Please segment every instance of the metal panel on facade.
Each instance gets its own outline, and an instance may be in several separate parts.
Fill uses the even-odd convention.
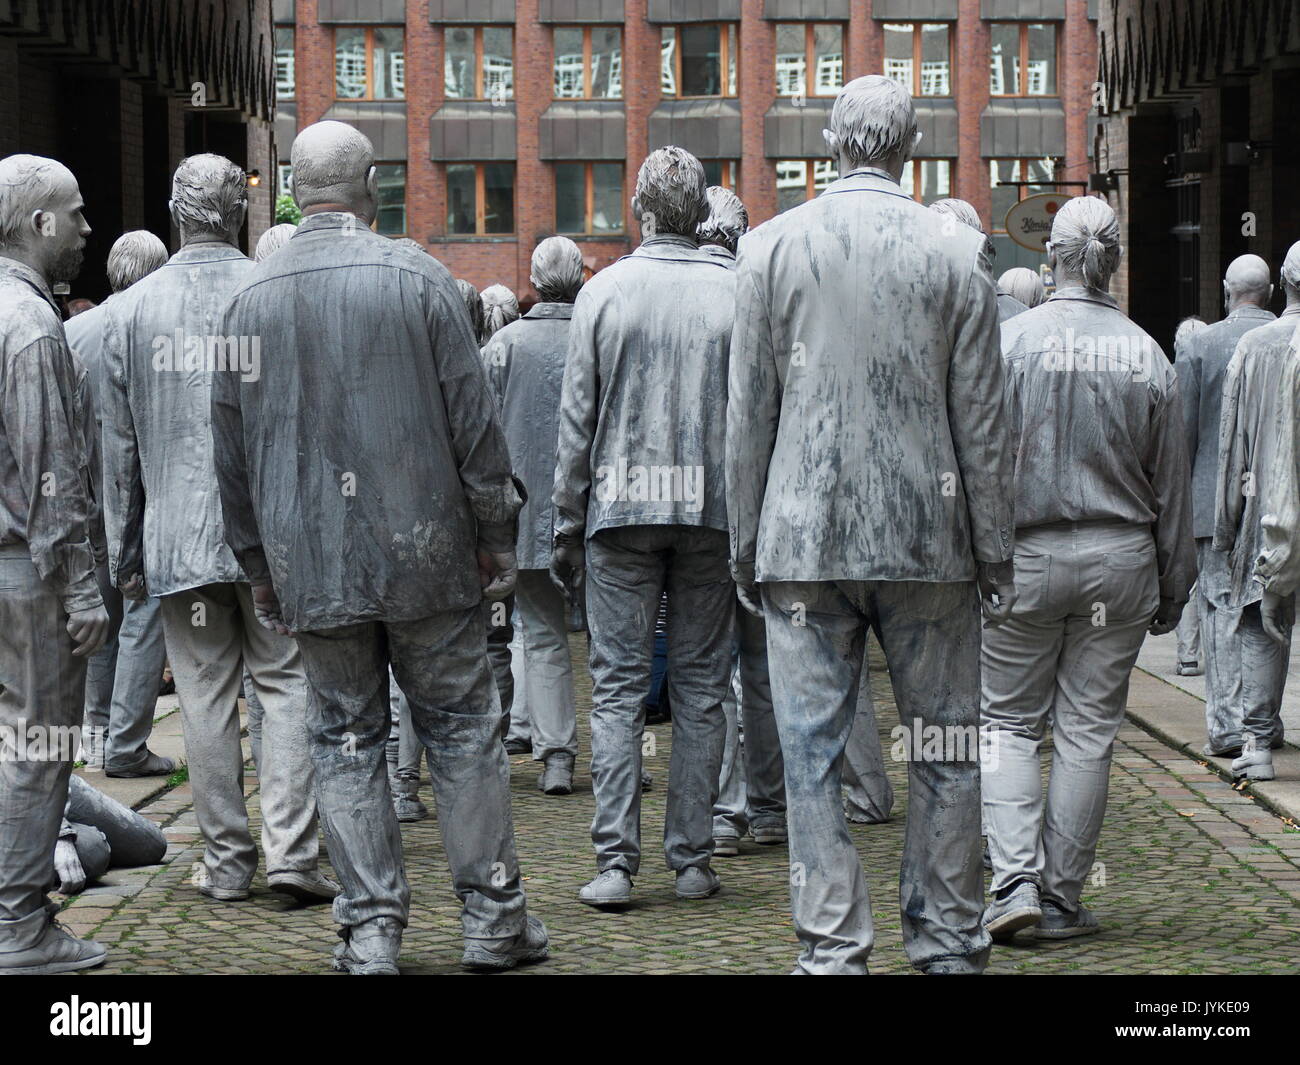
[[[430,159],[434,161],[485,161],[514,160],[516,156],[516,117],[514,104],[498,105],[489,101],[459,101],[445,104],[430,117]]]
[[[848,21],[850,17],[850,0],[765,0],[764,5],[763,18],[773,20],[820,21]]]
[[[294,0],[273,0],[273,22],[280,24],[293,24],[296,20],[295,10],[296,6]]]
[[[407,146],[406,107],[404,102],[340,101],[331,106],[322,117],[326,119],[345,122],[353,126],[369,138],[374,146],[376,160],[405,160],[407,156]]]
[[[648,121],[649,149],[671,144],[684,148],[701,159],[738,159],[742,156],[741,115],[739,100],[732,98],[668,101],[661,103],[650,115]]]
[[[788,159],[824,158],[828,156],[822,132],[828,126],[832,100],[809,100],[797,107],[791,99],[778,99],[764,115],[764,154],[769,158]]]
[[[1026,21],[1037,19],[1064,20],[1066,16],[1066,0],[981,0],[981,18]]]
[[[872,17],[878,19],[895,19],[903,21],[918,21],[927,19],[946,20],[957,20],[959,13],[959,0],[872,0]]]
[[[981,116],[981,155],[985,157],[1012,157],[1025,158],[1066,155],[1065,115],[1060,99],[1006,98],[992,100]]]
[[[652,23],[672,23],[738,21],[741,16],[741,0],[648,0],[646,20]]]
[[[624,0],[540,0],[538,20],[543,23],[566,23],[570,24],[601,23],[622,23],[625,17],[624,10]]]
[[[922,139],[915,154],[920,158],[952,158],[959,155],[959,122],[956,100],[947,98],[919,98],[914,98],[918,128],[922,134]]]
[[[515,0],[429,0],[429,22],[434,23],[471,23],[478,24],[515,22]]]
[[[541,116],[539,122],[539,157],[544,160],[623,160],[626,155],[626,118],[622,103],[613,101],[555,101]]]
[[[405,0],[319,0],[318,12],[318,21],[322,23],[405,24]]]

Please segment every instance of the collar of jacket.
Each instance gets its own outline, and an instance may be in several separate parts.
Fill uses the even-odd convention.
[[[214,262],[245,258],[242,252],[234,246],[220,241],[201,241],[185,245],[169,259],[168,265]]]
[[[354,214],[343,211],[322,211],[304,216],[293,235],[321,230],[350,228],[356,231],[370,231],[370,227]]]
[[[713,243],[700,245],[701,250],[706,254],[729,263],[734,263],[736,260],[736,254],[729,249],[719,245]]]
[[[694,240],[677,234],[658,234],[645,240],[625,258],[636,257],[647,257],[670,261],[706,262],[725,268],[725,264],[701,249]]]
[[[530,319],[571,319],[574,305],[570,303],[554,302],[538,302],[522,317]]]
[[[1118,310],[1118,303],[1110,294],[1099,290],[1091,289],[1083,285],[1069,285],[1057,289],[1047,302],[1063,300],[1071,300],[1097,303]]]
[[[898,182],[885,171],[875,168],[865,167],[857,169],[838,179],[826,188],[821,195],[863,191],[883,193],[911,199],[901,188]]]
[[[1242,305],[1234,310],[1226,316],[1225,321],[1240,317],[1271,319],[1275,317],[1272,313],[1266,309],[1258,307],[1254,305]]]
[[[14,259],[0,257],[0,272],[26,284],[32,288],[48,303],[62,321],[62,315],[54,298],[49,285],[41,274],[26,264]]]

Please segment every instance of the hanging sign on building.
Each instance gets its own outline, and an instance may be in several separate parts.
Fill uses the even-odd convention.
[[[1044,252],[1046,243],[1050,237],[1051,228],[1056,212],[1069,200],[1069,196],[1052,193],[1043,193],[1029,196],[1013,205],[1006,215],[1005,232],[1019,245],[1033,251]]]

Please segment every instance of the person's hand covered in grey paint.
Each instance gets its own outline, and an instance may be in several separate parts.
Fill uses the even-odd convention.
[[[1161,598],[1158,608],[1148,630],[1150,634],[1156,636],[1165,634],[1174,630],[1177,626],[1181,616],[1184,604],[1169,599]]]
[[[760,594],[756,583],[738,583],[736,585],[736,592],[737,598],[744,609],[753,616],[760,618],[764,617]]]
[[[1264,630],[1274,640],[1281,643],[1288,643],[1294,622],[1294,613],[1295,609],[1294,598],[1290,596],[1283,596],[1265,589],[1261,604],[1261,619]]]
[[[280,603],[272,585],[269,581],[252,584],[252,592],[255,617],[264,628],[282,635],[290,635],[289,629],[283,620]]]
[[[479,547],[477,551],[477,561],[479,576],[484,598],[489,601],[498,601],[503,600],[513,593],[517,578],[517,559],[514,551],[495,552]]]
[[[585,580],[585,552],[582,543],[556,542],[551,556],[550,573],[553,584],[563,594],[566,601],[571,603],[582,587]]]
[[[1001,563],[978,563],[977,580],[981,603],[981,610],[987,627],[997,626],[1009,618],[1018,596],[1014,583],[1014,563],[1009,560]]]
[[[120,591],[124,598],[134,601],[142,601],[146,596],[146,590],[142,574],[136,574],[120,585]]]
[[[86,878],[73,841],[69,839],[59,839],[56,843],[54,855],[54,867],[60,883],[59,891],[64,895],[78,894],[85,886]]]
[[[72,652],[74,656],[83,657],[91,655],[102,646],[108,635],[110,623],[109,614],[102,603],[95,606],[69,613],[66,630],[76,646]]]

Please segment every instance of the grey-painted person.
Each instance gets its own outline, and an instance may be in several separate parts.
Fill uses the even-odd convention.
[[[1265,514],[1281,513],[1266,496],[1263,481],[1276,471],[1286,471],[1294,457],[1289,450],[1295,434],[1294,408],[1289,404],[1287,370],[1297,359],[1296,333],[1300,322],[1300,243],[1291,246],[1280,274],[1287,301],[1286,309],[1277,320],[1250,330],[1239,339],[1224,382],[1216,497],[1215,550],[1227,556],[1228,608],[1241,611],[1239,634],[1242,754],[1231,765],[1234,777],[1262,780],[1275,779],[1271,748],[1280,745],[1282,736],[1281,709],[1290,656],[1290,642],[1294,613],[1294,591],[1286,593],[1270,633],[1261,609],[1266,587],[1256,576],[1256,562],[1269,548],[1263,530]]]
[[[592,680],[592,780],[597,805],[591,831],[599,874],[579,891],[579,900],[596,907],[626,905],[641,861],[641,760],[657,612],[663,590],[667,591],[667,677],[673,732],[663,850],[680,899],[703,899],[717,892],[720,883],[712,868],[712,808],[717,795],[725,732],[722,704],[730,681],[735,593],[728,573],[724,468],[726,382],[735,285],[731,266],[696,245],[696,229],[709,213],[702,163],[680,147],[668,146],[650,153],[639,170],[633,204],[644,237],[637,249],[589,280],[576,300],[562,392],[557,466],[554,483],[555,537],[551,574],[571,598],[585,588]]]
[[[1194,578],[1189,467],[1181,423],[1182,409],[1174,370],[1153,339],[1122,314],[1107,289],[1121,257],[1119,224],[1111,207],[1098,197],[1076,197],[1055,214],[1047,256],[1058,285],[1050,300],[1002,325],[1009,417],[1017,437],[1015,570],[1018,595],[1009,621],[982,634],[985,823],[994,876],[984,925],[997,941],[1030,927],[1039,939],[1061,939],[1097,933],[1101,925],[1081,899],[1104,818],[1113,743],[1124,717],[1130,674],[1145,636],[1173,631]],[[1051,770],[1044,798],[1039,751],[1049,724],[1054,737]]]
[[[296,230],[296,225],[291,223],[280,223],[269,228],[259,237],[254,254],[254,262],[260,263],[280,249],[286,244]]]
[[[149,597],[139,600],[125,600],[109,578],[106,556],[98,572],[102,595],[114,621],[108,640],[88,661],[83,736],[87,767],[105,769],[109,777],[168,775],[175,771],[174,760],[151,753],[146,745],[153,726],[160,680],[166,656],[158,599]],[[71,319],[65,325],[68,343],[87,369],[95,416],[97,445],[102,432],[102,409],[105,371],[103,345],[107,309],[113,298],[112,294],[104,303]],[[107,275],[113,294],[119,293],[163,265],[169,256],[160,238],[145,229],[126,232],[114,242],[107,260]],[[92,469],[92,476],[102,485],[102,461]]]
[[[394,243],[370,230],[379,204],[372,142],[349,125],[327,120],[302,129],[292,146],[293,194],[305,217],[287,246],[247,274],[227,306],[222,333],[262,337],[262,372],[255,380],[226,374],[212,395],[214,436],[227,542],[253,582],[263,623],[297,638],[310,687],[310,734],[319,810],[332,863],[343,888],[332,909],[341,930],[333,967],[361,975],[395,975],[410,899],[399,828],[390,796],[385,749],[390,730],[389,666],[409,703],[414,734],[432,756],[432,777],[454,889],[462,902],[463,966],[498,970],[547,957],[546,928],[528,915],[516,855],[497,692],[487,660],[481,601],[509,595],[515,580],[515,519],[522,502],[468,317],[451,276],[435,258]]]
[[[527,707],[532,757],[544,764],[538,787],[548,795],[570,794],[577,748],[576,713],[565,598],[550,580],[549,568],[554,522],[551,494],[555,479],[560,404],[574,302],[584,281],[581,250],[568,238],[553,235],[540,242],[532,254],[530,282],[542,298],[527,314],[494,333],[483,350],[484,361],[501,409],[502,424],[518,477],[524,482],[528,498],[520,513],[516,549],[519,571],[516,595],[516,621],[522,653],[523,691],[515,691],[515,699]]]
[[[959,222],[986,237],[988,254],[991,262],[995,255],[995,251],[984,230],[977,211],[968,201],[956,198],[944,198],[929,205],[929,209],[952,219],[946,231],[951,232],[953,223]],[[996,290],[999,323],[1026,311],[1029,307],[999,283]]]
[[[1184,406],[1186,448],[1192,471],[1193,534],[1196,540],[1201,641],[1205,664],[1207,742],[1203,752],[1208,756],[1234,756],[1240,751],[1245,701],[1255,681],[1246,674],[1277,656],[1262,628],[1257,608],[1234,597],[1228,555],[1214,548],[1216,491],[1224,385],[1228,368],[1240,339],[1250,331],[1276,319],[1266,308],[1273,291],[1269,266],[1253,253],[1235,258],[1226,270],[1223,285],[1226,318],[1192,334],[1174,362]]]
[[[903,721],[910,730],[931,726],[977,729],[980,615],[1001,619],[1012,603],[1012,456],[997,346],[997,307],[986,238],[909,198],[898,181],[920,138],[911,97],[888,78],[854,79],[835,99],[825,140],[843,175],[820,196],[754,229],[740,241],[725,458],[733,572],[743,602],[765,614],[774,707],[784,755],[793,912],[801,948],[796,972],[865,973],[874,937],[866,880],[840,805],[841,761],[858,707],[867,629],[878,631]],[[905,951],[913,965],[931,973],[975,973],[986,965],[989,941],[980,923],[979,765],[974,755],[909,762],[909,802],[900,892]]]
[[[307,733],[307,687],[296,643],[257,624],[252,586],[225,541],[214,457],[209,396],[223,379],[260,375],[262,358],[256,333],[233,338],[218,329],[224,302],[254,267],[235,245],[248,205],[243,169],[220,155],[202,154],[183,159],[173,175],[170,209],[182,246],[165,265],[109,300],[104,333],[104,417],[106,508],[112,580],[128,599],[157,596],[168,655],[180,701],[187,762],[205,852],[192,880],[201,893],[220,902],[247,899],[259,856],[248,825],[237,697],[245,665],[264,709],[259,775],[266,870],[269,887],[307,904],[331,901],[338,887],[318,872],[319,847]]]
[[[477,289],[467,279],[457,279],[456,285],[471,325],[471,330],[477,344],[481,347],[485,339],[485,325],[483,304]]]
[[[1039,305],[1046,299],[1045,287],[1039,272],[1025,267],[1014,267],[1002,273],[997,281],[999,295],[1008,295],[1029,310]]]
[[[1186,676],[1199,676],[1204,674],[1201,651],[1200,608],[1200,591],[1198,586],[1194,585],[1176,630],[1176,655],[1175,674]],[[1197,316],[1188,316],[1179,323],[1174,335],[1175,367],[1184,355],[1188,341],[1193,335],[1206,327],[1207,323]]]
[[[46,898],[84,703],[86,663],[106,640],[111,622],[95,576],[96,503],[90,473],[95,439],[93,413],[83,407],[89,391],[68,344],[51,287],[77,277],[90,228],[82,214],[83,202],[75,176],[59,162],[30,154],[0,158],[0,586],[0,725],[6,737],[27,737],[29,729],[49,731],[43,757],[11,749],[14,738],[0,742],[0,893],[0,974],[40,974],[64,972],[102,965],[107,953],[101,944],[73,936],[52,920],[58,908]]]
[[[68,799],[53,858],[55,876],[59,891],[66,895],[79,893],[88,884],[98,881],[112,868],[130,868],[161,863],[168,845],[162,831],[157,824],[102,792],[74,772],[69,779]]]

